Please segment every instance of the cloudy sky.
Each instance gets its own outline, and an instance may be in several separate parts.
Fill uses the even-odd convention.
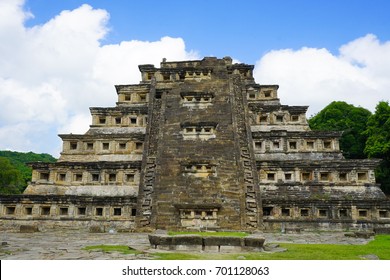
[[[328,0],[264,1],[260,0],[224,1],[220,0],[170,1],[71,0],[63,1],[37,0],[0,0],[0,150],[8,150],[43,152],[58,156],[61,149],[61,143],[57,133],[85,133],[91,121],[88,107],[97,106],[114,107],[117,96],[113,85],[138,83],[140,79],[137,65],[150,63],[158,66],[163,57],[169,60],[199,59],[208,56],[230,56],[237,61],[255,65],[255,78],[259,84],[280,84],[279,95],[283,104],[310,106],[308,116],[315,114],[333,100],[341,100],[373,111],[380,100],[390,100],[390,0]]]

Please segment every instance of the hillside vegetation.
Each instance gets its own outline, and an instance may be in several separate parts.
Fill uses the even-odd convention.
[[[32,169],[26,165],[26,163],[39,161],[44,162],[55,162],[56,158],[48,154],[38,154],[31,152],[26,153],[11,151],[0,151],[0,194],[18,194],[22,193],[27,186],[29,181],[31,181]]]

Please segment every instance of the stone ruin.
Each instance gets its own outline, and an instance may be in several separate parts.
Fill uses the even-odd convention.
[[[285,232],[309,229],[367,229],[385,232],[390,229],[390,202],[376,183],[374,170],[380,161],[374,159],[346,160],[339,148],[339,139],[342,132],[310,131],[306,117],[307,106],[283,106],[278,99],[278,85],[258,85],[253,78],[253,65],[233,64],[231,58],[207,57],[197,61],[168,62],[164,59],[159,69],[152,65],[139,65],[143,80],[138,84],[116,86],[118,101],[115,107],[91,108],[92,124],[86,134],[62,134],[63,148],[60,158],[56,163],[32,162],[32,181],[22,195],[0,195],[0,225],[4,228],[17,228],[23,225],[46,227],[96,227],[100,229],[137,230],[171,229],[178,230],[276,230]]]
[[[258,251],[263,251],[264,249],[265,238],[258,236],[237,237],[233,236],[212,236],[186,235],[174,235],[172,236],[164,234],[150,234],[148,237],[152,249],[182,251],[202,252],[217,253],[230,253],[235,252]]]

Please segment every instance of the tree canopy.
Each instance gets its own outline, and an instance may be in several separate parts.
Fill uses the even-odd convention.
[[[48,162],[53,162],[57,160],[49,154],[38,154],[31,152],[26,153],[11,151],[0,151],[0,157],[1,161],[0,170],[0,193],[5,194],[17,194],[23,192],[27,186],[29,181],[31,181],[32,169],[25,164],[31,162],[37,161]]]
[[[366,158],[364,151],[365,147],[365,143],[367,139],[367,135],[363,133],[366,129],[368,119],[372,115],[369,110],[351,105],[341,101],[334,101],[323,109],[313,117],[309,119],[309,125],[312,130],[324,130],[343,131],[343,135],[340,139],[340,148],[343,152],[344,156],[351,159]]]
[[[376,172],[377,181],[381,184],[381,188],[387,193],[390,193],[390,109],[389,102],[382,101],[377,104],[375,113],[369,118],[367,123],[367,127],[364,133],[367,138],[365,149],[365,152],[369,158],[378,158],[383,159],[379,167]]]
[[[365,150],[366,154],[370,157],[390,158],[390,107],[388,102],[381,101],[376,107],[376,112],[369,118],[366,131],[363,133],[368,137],[367,140]]]
[[[21,189],[23,184],[21,173],[18,169],[14,167],[8,159],[3,157],[0,157],[0,193],[5,194],[16,194],[21,193]]]

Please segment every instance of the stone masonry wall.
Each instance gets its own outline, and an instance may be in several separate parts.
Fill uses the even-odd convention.
[[[182,83],[174,87],[163,96],[166,106],[160,137],[161,146],[158,158],[158,168],[155,188],[156,196],[156,226],[160,228],[180,226],[179,213],[173,204],[180,205],[191,204],[195,205],[216,204],[222,205],[218,214],[218,226],[225,228],[240,228],[242,223],[240,215],[242,208],[241,202],[243,194],[237,180],[237,162],[234,152],[235,142],[228,83],[220,78],[212,81],[205,81],[201,83],[191,81]],[[183,138],[182,124],[186,122],[190,122],[195,124],[203,122],[212,122],[217,124],[215,128],[215,137],[207,140],[199,139],[192,140]],[[205,108],[193,109],[182,105],[183,101],[181,96],[182,92],[210,92],[214,94],[212,105]],[[205,174],[200,177],[196,175],[197,171],[185,172],[189,165],[200,168],[202,164],[211,168],[210,174]]]

